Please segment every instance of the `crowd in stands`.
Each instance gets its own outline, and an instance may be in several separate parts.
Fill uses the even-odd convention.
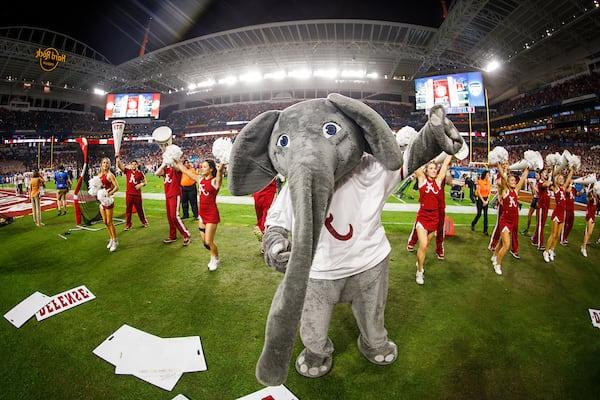
[[[556,84],[543,87],[533,92],[527,93],[517,98],[513,99],[497,104],[492,107],[496,109],[498,114],[520,113],[540,106],[559,104],[564,100],[589,94],[600,94],[600,73],[593,73],[589,75],[584,75]]]

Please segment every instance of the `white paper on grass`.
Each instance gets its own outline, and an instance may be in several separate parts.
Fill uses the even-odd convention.
[[[589,311],[593,326],[599,328],[600,328],[600,310],[590,309],[589,310]]]
[[[128,348],[123,351],[120,359],[117,363],[115,371],[116,374],[137,374],[141,373],[150,375],[161,374],[168,372],[175,372],[180,373],[205,371],[207,368],[200,339],[197,335],[193,337],[167,338],[163,338],[158,342],[154,342],[140,343],[139,346]]]
[[[181,394],[179,394],[172,399],[173,400],[190,400],[187,397]]]
[[[92,351],[95,355],[116,366],[120,360],[122,354],[126,349],[135,348],[141,344],[145,344],[160,343],[163,339],[132,327],[125,324],[112,334],[97,347]],[[171,391],[181,377],[182,373],[176,373],[171,372],[162,374],[132,374],[140,379],[166,390]]]
[[[283,385],[278,386],[270,386],[258,391],[243,397],[238,398],[237,400],[263,400],[267,399],[272,400],[299,400],[292,392]]]
[[[50,297],[39,292],[35,292],[15,306],[3,316],[16,327],[19,328],[28,320],[40,309],[46,305],[51,300]]]

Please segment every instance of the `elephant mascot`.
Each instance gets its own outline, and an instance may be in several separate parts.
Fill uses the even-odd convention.
[[[380,115],[362,102],[337,94],[331,94],[325,99],[308,100],[293,105],[281,111],[272,110],[261,114],[248,123],[236,138],[231,152],[229,171],[229,190],[234,195],[246,195],[258,191],[269,183],[278,173],[286,177],[293,210],[292,244],[290,254],[285,256],[286,264],[284,277],[273,298],[266,327],[264,347],[256,367],[256,376],[259,382],[268,386],[280,385],[286,380],[295,338],[302,313],[312,264],[336,184],[360,165],[364,153],[370,154],[386,169],[407,176],[443,151],[454,155],[464,143],[457,130],[446,117],[442,107],[432,107],[427,123],[402,151],[390,128]]]

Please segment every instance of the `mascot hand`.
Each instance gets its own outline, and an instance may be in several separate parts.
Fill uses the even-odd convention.
[[[431,109],[428,123],[433,134],[436,143],[440,148],[440,149],[448,154],[453,155],[459,151],[463,145],[464,141],[459,132],[451,121],[447,117],[444,109],[440,106],[435,106]]]
[[[280,272],[285,273],[291,250],[291,245],[288,236],[289,232],[284,228],[276,226],[269,226],[266,230],[263,236],[263,246],[265,262],[266,262],[268,266]]]

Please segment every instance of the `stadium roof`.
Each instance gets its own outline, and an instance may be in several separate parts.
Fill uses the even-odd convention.
[[[88,46],[70,37],[46,30],[24,27],[0,28],[0,76],[4,79],[8,76],[76,87],[90,87],[99,84],[107,91],[141,89],[165,92],[184,89],[208,82],[257,70],[262,74],[282,70],[309,68],[313,70],[360,71],[378,74],[378,91],[385,91],[386,84],[391,89],[397,80],[410,80],[416,77],[463,70],[484,69],[490,60],[500,61],[501,69],[488,77],[487,81],[493,95],[498,95],[514,85],[558,79],[563,74],[578,72],[573,68],[600,53],[600,24],[598,0],[524,0],[461,0],[453,2],[446,19],[438,29],[408,24],[366,20],[312,20],[265,24],[230,30],[199,37],[162,48],[117,66],[110,64],[106,58]],[[54,47],[69,54],[71,61],[48,73],[40,70],[32,55],[39,46]],[[334,86],[340,88],[339,80]]]

